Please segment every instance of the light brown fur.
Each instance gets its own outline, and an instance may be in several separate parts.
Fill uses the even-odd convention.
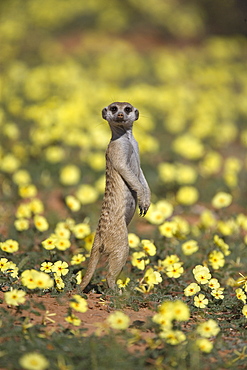
[[[137,204],[139,205],[140,215],[145,216],[150,204],[150,191],[146,180],[141,169],[140,164],[138,145],[132,134],[132,130],[133,122],[138,119],[139,115],[138,110],[128,103],[124,103],[116,102],[103,109],[102,114],[103,118],[107,120],[110,126],[112,133],[112,137],[110,142],[106,151],[106,184],[101,213],[87,270],[82,282],[82,290],[89,284],[95,270],[101,254],[105,254],[108,259],[108,270],[106,278],[109,287],[114,289],[116,279],[126,262],[129,251],[127,226],[130,222],[135,212]]]

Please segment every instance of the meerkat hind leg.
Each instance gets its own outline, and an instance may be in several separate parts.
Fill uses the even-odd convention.
[[[83,278],[81,285],[82,290],[84,290],[89,283],[95,271],[97,265],[100,258],[101,252],[100,254],[101,241],[98,234],[96,232],[96,234],[89,261],[87,269],[84,277]]]
[[[124,247],[121,245],[117,251],[117,253],[112,252],[109,256],[108,261],[108,271],[106,277],[107,283],[109,287],[109,288],[114,289],[116,286],[116,280],[118,276],[121,272],[126,263],[128,257],[129,247],[127,242],[127,245]]]

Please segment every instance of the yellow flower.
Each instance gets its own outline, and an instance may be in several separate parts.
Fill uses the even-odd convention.
[[[166,330],[166,327],[165,330],[160,332],[159,336],[161,337],[159,338],[165,339],[166,343],[168,343],[172,345],[177,345],[180,343],[185,341],[186,340],[186,336],[185,335],[182,331],[176,330]]]
[[[85,245],[84,246],[84,247],[88,252],[91,251],[94,239],[95,233],[94,231],[93,233],[91,233],[84,238]]]
[[[164,223],[165,217],[161,210],[156,209],[150,210],[149,208],[149,212],[147,214],[146,218],[150,223],[156,225],[160,225],[163,221]]]
[[[194,297],[194,305],[199,308],[204,308],[206,307],[208,303],[208,299],[204,297],[206,296],[203,294],[199,294],[199,295]]]
[[[182,164],[178,164],[177,166],[176,173],[177,171],[176,179],[178,183],[179,184],[183,185],[188,184],[194,184],[197,178],[197,174],[196,170],[192,167],[187,165]]]
[[[150,260],[146,259],[146,254],[143,252],[134,252],[132,255],[131,261],[132,265],[136,267],[141,270],[144,270],[146,265],[150,262],[148,261]]]
[[[171,238],[176,234],[177,230],[177,223],[174,221],[166,221],[161,225],[159,226],[159,230],[160,234],[168,238]]]
[[[57,238],[55,242],[55,245],[57,249],[62,251],[66,250],[71,247],[71,243],[68,239],[62,238]]]
[[[107,317],[107,321],[112,329],[124,330],[128,328],[129,326],[130,320],[128,316],[122,312],[120,311],[116,311],[112,313]]]
[[[140,240],[140,239],[137,235],[133,233],[129,233],[128,236],[129,247],[131,248],[135,248],[139,246]]]
[[[125,288],[128,284],[130,282],[130,278],[126,277],[128,278],[122,279],[118,279],[117,282],[116,282],[119,288]]]
[[[187,221],[181,217],[177,216],[176,215],[173,219],[177,226],[176,236],[181,237],[183,237],[190,233],[190,226],[188,222],[189,221]]]
[[[235,172],[237,173],[241,170],[242,166],[242,162],[236,157],[233,156],[231,157],[226,158],[224,165],[225,167],[225,171]]]
[[[172,329],[172,319],[168,317],[167,317],[161,313],[157,313],[152,317],[152,321],[160,325],[162,330],[171,329]]]
[[[165,317],[170,320],[173,320],[173,302],[171,301],[163,301],[158,307],[158,313],[159,313]]]
[[[153,285],[156,285],[162,282],[162,278],[159,272],[155,271],[151,268],[149,268],[145,273],[144,278],[145,284],[146,282],[149,286],[153,287]]]
[[[158,170],[159,176],[164,183],[170,183],[175,181],[176,177],[176,168],[173,164],[169,163],[162,163],[158,165]]]
[[[52,262],[43,262],[41,265],[40,270],[46,273],[48,273],[52,272],[52,268],[53,264]]]
[[[209,270],[206,266],[198,265],[193,269],[193,273],[195,278],[198,283],[202,284],[206,284],[211,279],[211,275]]]
[[[52,267],[52,272],[56,273],[59,276],[63,275],[64,276],[69,272],[68,265],[65,261],[58,261],[54,263]]]
[[[29,185],[23,185],[19,187],[19,195],[23,198],[31,198],[36,196],[37,194],[37,190],[36,186],[32,184],[27,184]]]
[[[145,253],[151,256],[154,256],[156,253],[156,249],[155,245],[149,240],[145,239],[141,241],[141,244]]]
[[[212,278],[208,283],[209,288],[214,289],[214,290],[220,288],[220,285],[217,279],[216,278]]]
[[[37,230],[41,232],[46,231],[49,227],[49,225],[45,217],[40,215],[35,215],[34,218],[34,224]]]
[[[213,343],[206,338],[200,338],[196,340],[196,344],[197,346],[200,350],[201,351],[206,353],[210,353],[213,348]]]
[[[24,218],[20,218],[16,220],[15,219],[14,225],[17,231],[21,231],[28,230],[29,228],[29,220],[28,220]]]
[[[54,282],[55,280],[57,290],[63,290],[65,286],[64,282],[61,276],[62,275],[60,275],[56,273],[54,273]]]
[[[80,202],[77,198],[72,195],[69,195],[65,197],[65,201],[67,206],[68,206],[71,211],[75,212],[79,211],[81,207],[81,203]]]
[[[82,239],[89,235],[91,231],[89,225],[85,223],[82,223],[75,225],[72,230],[74,234],[77,239]]]
[[[82,297],[79,295],[73,295],[72,297],[74,301],[70,302],[70,307],[74,309],[79,312],[81,312],[83,313],[87,311],[88,307],[87,301]]]
[[[17,158],[12,154],[7,154],[1,158],[0,169],[4,172],[9,173],[13,173],[19,168],[20,164],[20,162],[18,158]]]
[[[0,258],[0,271],[4,271],[8,269],[9,261],[7,258]]]
[[[28,370],[44,370],[48,368],[49,367],[49,363],[47,359],[41,354],[34,352],[24,354],[20,359],[19,362],[22,368]]]
[[[6,301],[7,305],[17,306],[20,304],[26,303],[25,302],[25,297],[26,293],[24,291],[15,289],[13,289],[9,291],[4,293],[5,303]]]
[[[76,284],[81,284],[82,280],[82,271],[81,270],[77,272],[76,277]]]
[[[55,232],[56,236],[59,238],[65,239],[69,239],[70,238],[70,234],[71,234],[69,229],[68,229],[64,223],[59,223],[56,225]]]
[[[76,196],[82,204],[88,204],[93,203],[97,200],[98,196],[98,192],[95,188],[90,185],[85,184],[80,186],[76,193]]]
[[[207,176],[209,176],[213,174],[217,174],[220,170],[222,165],[222,157],[219,153],[214,151],[211,151],[207,153],[203,159],[203,160],[200,165],[200,168],[202,175]]]
[[[178,262],[171,265],[166,268],[166,273],[168,277],[173,278],[179,278],[182,274],[184,271],[183,267],[181,262]]]
[[[228,236],[226,235],[231,235],[235,232],[238,231],[238,226],[234,221],[233,219],[228,219],[230,220],[222,221],[224,220],[219,220],[217,226],[218,231],[222,233],[223,235]]]
[[[173,211],[173,207],[172,204],[167,201],[163,199],[162,199],[158,201],[155,206],[157,210],[162,212],[162,214],[166,220],[168,218],[172,215]]]
[[[223,299],[224,297],[223,293],[224,289],[225,288],[216,288],[218,289],[213,289],[211,293],[212,296],[216,299]]]
[[[217,209],[228,207],[232,202],[232,195],[224,192],[219,192],[213,197],[212,202],[213,207]]]
[[[146,217],[149,222],[156,225],[159,225],[164,222],[164,220],[168,218],[172,215],[173,211],[173,207],[168,201],[164,200],[160,200],[155,204],[151,204],[147,215]]]
[[[236,220],[238,225],[244,230],[247,231],[247,216],[241,213],[241,214],[238,215]]]
[[[242,309],[243,316],[244,315],[247,319],[247,305],[244,305]]]
[[[215,250],[209,254],[209,259],[208,257],[209,263],[213,268],[213,269],[218,270],[219,268],[224,266],[225,262],[224,256],[222,252]]]
[[[74,255],[71,260],[71,265],[76,265],[81,263],[81,262],[85,261],[85,257],[81,254],[76,254],[78,255]]]
[[[242,290],[244,289],[239,288],[237,290],[236,288],[235,294],[236,292],[236,296],[239,300],[243,301],[244,304],[246,304],[246,301],[247,297],[244,291]]]
[[[44,289],[48,289],[52,287],[53,285],[53,281],[50,277],[50,276],[43,272],[40,272],[33,269],[29,270],[25,270],[21,275],[21,283],[29,289],[37,289],[35,288]]]
[[[60,172],[60,182],[64,185],[68,186],[77,184],[80,180],[81,174],[80,170],[77,166],[73,165],[67,165],[62,168]]]
[[[49,146],[44,152],[45,156],[47,161],[53,163],[57,163],[61,162],[64,158],[65,156],[65,152],[63,148],[53,145],[55,146]]]
[[[37,272],[36,276],[35,277],[35,282],[36,288],[43,289],[48,289],[52,287],[53,285],[53,281],[50,276],[43,272]]]
[[[81,321],[78,317],[73,314],[70,314],[72,315],[66,317],[65,320],[66,322],[70,323],[75,326],[80,326],[81,322]]]
[[[205,338],[209,338],[213,336],[215,336],[219,333],[220,329],[216,321],[209,319],[209,320],[198,325],[197,329],[196,329],[199,334],[203,337]]]
[[[184,302],[180,300],[177,300],[173,302],[173,319],[177,320],[178,321],[185,321],[189,320],[190,316],[190,311],[188,306]]]
[[[87,162],[95,171],[100,171],[104,169],[105,167],[105,158],[103,154],[102,156],[102,152],[97,153],[93,153],[91,152]]]
[[[4,242],[0,243],[0,246],[3,251],[9,253],[13,253],[19,250],[19,243],[16,241],[12,239],[9,239]]]
[[[19,139],[20,133],[19,129],[17,125],[11,122],[6,122],[4,126],[3,127],[3,134],[9,138],[15,140]]]
[[[9,261],[4,272],[4,273],[8,273],[11,277],[16,278],[18,277],[18,270],[19,270],[15,263],[14,263],[11,261]]]
[[[174,140],[172,145],[175,152],[176,152],[186,158],[194,160],[198,159],[202,157],[204,153],[204,147],[200,140],[197,138],[189,134],[185,134],[180,136],[179,136]]]
[[[163,266],[167,267],[173,265],[178,262],[179,262],[179,259],[177,255],[169,255],[162,261],[161,261]]]
[[[186,296],[192,296],[199,292],[201,289],[199,285],[195,283],[192,283],[188,285],[184,290],[185,297]]]
[[[44,209],[44,206],[40,199],[32,199],[29,204],[29,206],[33,214],[38,214],[43,213]]]
[[[182,244],[182,250],[185,255],[190,255],[194,253],[199,249],[197,241],[193,240],[190,240]]]
[[[55,248],[55,246],[57,239],[55,235],[54,234],[52,235],[48,238],[43,241],[42,241],[41,245],[42,243],[43,248],[45,248],[47,250],[51,250]]]
[[[29,289],[35,289],[36,287],[36,275],[37,271],[33,269],[31,270],[25,270],[21,275],[21,280],[22,284],[28,288]]]
[[[200,217],[200,222],[201,226],[205,228],[206,229],[213,227],[216,225],[216,220],[213,213],[209,210],[204,210],[206,211],[203,211]]]
[[[30,218],[31,216],[31,211],[30,204],[28,203],[26,204],[20,204],[17,209],[15,216],[18,218]]]
[[[228,256],[231,252],[229,250],[229,246],[228,244],[224,242],[224,240],[217,235],[215,235],[214,238],[214,243],[218,246],[219,246],[222,251],[224,254],[224,255]]]
[[[176,195],[176,199],[178,203],[184,205],[188,206],[193,204],[197,201],[199,197],[199,193],[197,189],[195,187],[191,186],[182,186],[178,191]]]
[[[25,185],[26,185],[30,183],[31,182],[31,178],[29,173],[28,172],[28,171],[22,169],[18,169],[13,175],[12,178],[15,184],[20,185],[18,186]]]

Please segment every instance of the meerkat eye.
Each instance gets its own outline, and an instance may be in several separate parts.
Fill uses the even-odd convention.
[[[127,107],[123,110],[128,114],[132,111],[132,108],[131,107]]]
[[[112,113],[116,113],[118,109],[117,108],[116,106],[112,106],[111,108],[110,106],[110,110]]]

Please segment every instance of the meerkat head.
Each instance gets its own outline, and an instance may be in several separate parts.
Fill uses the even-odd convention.
[[[130,104],[126,102],[114,102],[102,110],[102,117],[110,123],[108,124],[113,124],[118,125],[120,124],[124,126],[132,125],[134,121],[138,119],[139,117],[139,111]]]

